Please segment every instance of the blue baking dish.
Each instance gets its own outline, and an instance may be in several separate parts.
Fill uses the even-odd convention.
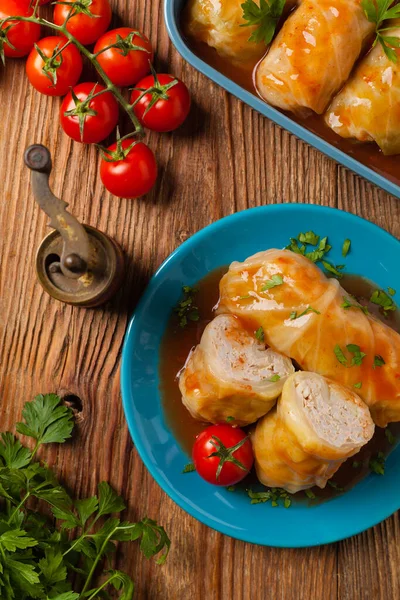
[[[400,186],[391,181],[342,151],[296,122],[289,117],[270,106],[219,72],[195,55],[188,46],[180,31],[180,15],[186,0],[165,0],[164,7],[165,21],[170,38],[179,53],[189,64],[260,113],[336,161],[346,167],[400,199]]]

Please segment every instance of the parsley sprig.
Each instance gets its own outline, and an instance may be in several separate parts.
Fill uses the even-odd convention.
[[[257,43],[263,42],[267,45],[271,42],[274,36],[276,28],[281,17],[287,0],[260,0],[259,5],[253,0],[246,0],[241,6],[243,10],[243,19],[248,22],[242,25],[242,27],[251,26],[256,26],[249,39],[249,41]]]
[[[183,299],[179,301],[174,311],[178,316],[179,320],[179,324],[181,328],[185,328],[189,321],[195,322],[199,321],[200,317],[198,308],[195,304],[195,297],[199,290],[197,288],[188,286],[182,286],[183,295]]]
[[[45,465],[32,459],[42,444],[62,443],[71,437],[73,426],[73,415],[70,409],[62,405],[58,396],[50,394],[37,396],[33,402],[26,403],[23,412],[24,421],[16,425],[18,432],[36,441],[32,451],[23,445],[13,434],[8,432],[1,435],[0,450],[0,598],[24,600],[38,599],[49,600],[92,600],[109,597],[108,590],[115,589],[120,600],[129,600],[133,597],[134,585],[130,577],[122,571],[104,569],[104,562],[115,550],[114,542],[140,540],[140,549],[147,558],[159,554],[158,563],[163,563],[168,553],[170,542],[165,530],[154,521],[146,518],[136,524],[121,520],[115,515],[126,508],[121,497],[105,482],[99,483],[97,496],[74,501],[52,471]],[[32,497],[48,506],[59,524],[58,528],[48,517],[28,508],[27,503]],[[95,584],[99,576],[102,583]]]
[[[392,62],[397,63],[398,56],[395,48],[400,48],[400,38],[394,36],[386,35],[386,32],[392,28],[389,23],[391,20],[400,18],[400,5],[391,6],[394,0],[362,0],[361,5],[369,21],[376,25],[376,35],[373,46],[380,43],[388,59]],[[383,27],[384,21],[387,26]]]

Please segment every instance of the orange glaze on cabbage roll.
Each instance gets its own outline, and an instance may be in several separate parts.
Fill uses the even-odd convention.
[[[380,147],[385,155],[400,154],[400,49],[396,50],[398,57],[397,63],[390,61],[379,42],[361,62],[354,74],[334,100],[325,117],[326,122],[336,133],[345,138],[355,138],[363,142],[375,141]],[[385,35],[396,38],[400,38],[400,20],[397,20],[395,28],[385,31]]]
[[[253,66],[266,52],[265,42],[256,43],[248,40],[257,26],[245,26],[247,22],[243,18],[243,10],[242,5],[245,0],[189,0],[186,8],[184,17],[187,33],[199,41],[204,42],[217,50],[220,55],[233,59],[240,62],[253,61]],[[287,0],[286,7],[287,12],[296,5],[297,0]],[[255,1],[259,4],[259,0]]]
[[[364,46],[365,41],[374,29],[374,25],[368,21],[361,7],[361,0],[303,0],[298,9],[287,19],[266,56],[256,69],[256,86],[261,97],[269,103],[282,109],[298,113],[306,113],[311,110],[321,114],[325,111],[333,96],[342,86],[348,78],[352,69]]]
[[[302,369],[319,373],[351,388],[361,385],[357,392],[369,407],[375,423],[382,427],[393,421],[400,421],[400,335],[375,317],[357,308],[344,309],[341,304],[348,295],[336,279],[328,279],[320,269],[307,258],[287,250],[269,250],[252,256],[242,263],[234,262],[221,280],[218,313],[230,313],[238,316],[256,331],[261,325],[264,330],[265,342],[275,350],[295,360]],[[346,350],[349,344],[357,345],[366,356],[352,365],[355,354]],[[267,289],[274,275],[283,283]],[[374,365],[376,355],[382,357],[385,362],[382,367]],[[339,362],[339,350],[345,355],[346,365]]]

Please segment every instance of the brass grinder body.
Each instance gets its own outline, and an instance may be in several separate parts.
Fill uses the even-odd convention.
[[[25,152],[25,163],[32,171],[32,186],[35,200],[50,218],[49,225],[56,230],[46,236],[38,248],[36,259],[36,273],[42,287],[51,297],[68,304],[84,307],[96,307],[108,301],[120,289],[124,276],[124,257],[121,249],[116,242],[104,233],[90,226],[81,224],[66,209],[68,204],[54,196],[49,187],[49,176],[52,168],[50,152],[43,145],[32,145]]]

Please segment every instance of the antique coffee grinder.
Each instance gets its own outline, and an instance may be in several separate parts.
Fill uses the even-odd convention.
[[[45,291],[54,298],[62,302],[83,307],[96,307],[108,301],[118,290],[122,282],[124,274],[124,259],[122,251],[115,241],[95,228],[79,223],[76,218],[67,211],[68,204],[54,195],[49,186],[49,178],[52,166],[50,151],[42,145],[37,144],[27,148],[24,157],[25,163],[32,171],[32,187],[35,200],[43,211],[50,217],[49,226],[56,230],[46,236],[38,248],[36,259],[36,270],[39,281]]]

